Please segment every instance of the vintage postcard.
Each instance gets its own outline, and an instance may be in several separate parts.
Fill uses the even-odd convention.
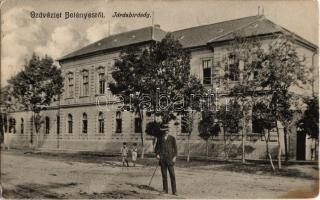
[[[0,128],[1,154],[0,199],[141,199],[236,199],[317,198],[319,190],[319,2],[314,0],[175,0],[17,0],[1,0],[1,69]]]

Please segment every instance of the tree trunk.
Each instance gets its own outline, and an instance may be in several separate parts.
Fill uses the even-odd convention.
[[[188,145],[187,148],[187,161],[189,164],[190,158],[190,135],[189,133],[187,140],[188,143],[186,144]]]
[[[225,129],[222,125],[222,127],[223,131],[222,129],[223,134],[224,146],[224,152],[225,160],[228,160],[227,147],[227,142],[225,133]]]
[[[141,143],[142,147],[141,154],[141,159],[144,159],[145,148],[144,147],[144,138],[143,123],[143,111],[139,110],[139,112],[141,123]]]
[[[315,160],[318,160],[317,145],[318,147],[318,139],[315,139],[315,148],[314,152],[315,156]]]
[[[273,171],[275,171],[275,168],[273,162],[272,157],[269,151],[269,140],[270,136],[269,138],[270,134],[270,130],[268,130],[268,137],[265,136],[266,146],[266,153]]]
[[[244,145],[245,141],[243,130],[242,131],[242,163],[245,164],[245,143]]]
[[[206,159],[208,162],[209,152],[209,146],[208,145],[209,139],[207,139],[206,142]]]
[[[279,133],[280,135],[279,131],[278,124],[276,124],[276,127],[278,139],[278,156],[277,154],[278,162],[278,168],[281,169],[281,148],[280,137]]]
[[[33,133],[35,124],[34,121],[34,111],[32,114],[32,119],[31,117],[32,121],[31,126],[30,141],[30,147],[34,146],[33,145],[33,136],[34,134]]]
[[[245,164],[246,163],[245,152],[245,126],[246,128],[245,123],[245,116],[246,116],[244,112],[242,112],[242,118],[243,116],[242,121],[242,126],[241,130],[242,136],[242,145],[241,143],[242,149],[242,164]],[[243,107],[242,108],[243,110]]]
[[[232,141],[233,140],[229,139],[229,143],[227,151],[227,160],[229,160],[229,157],[230,151],[232,147]]]
[[[273,171],[275,171],[275,169],[272,158],[270,153],[268,153],[269,160]]]
[[[287,163],[289,158],[288,153],[287,137],[287,129],[288,131],[287,126],[285,126],[284,129],[284,137],[285,151],[285,162]]]

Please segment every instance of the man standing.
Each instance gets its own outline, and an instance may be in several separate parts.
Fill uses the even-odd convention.
[[[159,160],[159,165],[161,166],[161,170],[163,182],[163,191],[168,194],[168,190],[167,169],[169,172],[171,182],[171,186],[173,195],[177,195],[176,186],[175,174],[174,169],[174,163],[176,162],[177,150],[176,139],[172,136],[168,134],[168,130],[167,132],[166,130],[164,136],[158,138],[155,149],[157,159]]]

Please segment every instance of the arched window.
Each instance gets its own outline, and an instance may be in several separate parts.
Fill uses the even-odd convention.
[[[99,133],[104,133],[104,116],[102,112],[99,112],[98,119],[99,129]]]
[[[135,133],[141,133],[142,131],[142,122],[141,124],[142,121],[139,114],[136,114],[135,117],[134,124],[135,122],[134,126],[135,124]]]
[[[103,73],[99,73],[99,90],[100,94],[104,94],[105,92],[105,74]]]
[[[49,134],[50,132],[50,121],[49,117],[45,117],[45,134]]]
[[[13,117],[13,133],[16,133],[16,121]]]
[[[119,111],[117,111],[116,114],[116,133],[122,133],[122,113]]]
[[[105,92],[105,84],[106,80],[105,79],[105,75],[104,68],[101,67],[99,70],[98,74],[99,78],[99,92],[100,94],[104,94]]]
[[[16,120],[14,118],[10,118],[9,123],[9,133],[16,133]]]
[[[89,94],[89,74],[88,70],[83,70],[82,73],[82,85],[83,83],[82,94],[84,96],[88,96]]]
[[[68,114],[68,133],[72,133],[73,129],[73,124],[72,115],[70,114]]]
[[[87,114],[85,113],[83,113],[82,122],[82,133],[87,133],[88,131],[88,123]]]
[[[21,118],[21,122],[20,129],[21,134],[24,134],[24,120],[25,119]]]

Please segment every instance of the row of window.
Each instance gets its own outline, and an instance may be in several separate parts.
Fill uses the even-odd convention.
[[[82,78],[81,79],[81,96],[89,96],[89,71],[85,69],[81,71]],[[101,94],[105,94],[106,77],[104,67],[99,67],[98,70],[98,83],[99,81],[98,88],[98,93]],[[72,98],[74,95],[74,74],[73,72],[69,72],[67,75],[67,92],[66,90],[67,97],[68,97]]]
[[[192,123],[188,115],[182,115],[181,118],[181,133],[184,134],[189,134],[190,124],[191,123]],[[264,131],[263,128],[263,122],[261,120],[253,118],[252,121],[252,133],[259,133],[261,136]],[[238,131],[238,130],[234,130],[233,133],[239,132]],[[273,124],[273,128],[274,127],[277,125]]]
[[[188,116],[183,115],[181,118],[181,133],[185,134],[189,132],[188,129],[190,121]],[[104,133],[105,127],[105,118],[103,113],[99,111],[98,118],[98,132],[100,133]],[[116,133],[122,133],[122,113],[118,111],[116,114]],[[253,120],[252,123],[252,132],[255,133],[260,133],[260,135],[263,131],[261,124],[258,120]],[[82,118],[82,133],[86,134],[87,132],[88,134],[88,117],[86,113],[83,113]],[[142,129],[142,125],[141,120],[139,116],[135,116],[134,125],[135,129],[135,133],[141,133]],[[16,121],[14,118],[10,118],[9,121],[9,133],[16,133]],[[71,114],[68,114],[68,133],[73,133],[73,118]],[[48,134],[50,133],[50,119],[49,117],[45,117],[45,133]],[[22,117],[20,120],[20,133],[23,134],[24,132],[24,120]],[[61,117],[57,116],[57,134],[61,133],[60,132],[60,118]],[[6,133],[8,128],[6,123],[4,123],[4,124],[5,131]]]
[[[214,59],[212,58],[205,58],[207,59],[202,59],[202,62],[203,84],[211,84],[213,83],[213,79],[217,78],[220,79],[220,69],[222,69],[220,60],[219,62],[218,60],[215,65],[214,63]],[[240,74],[239,61],[235,56],[229,55],[228,57],[228,61],[225,65],[224,70],[226,73],[224,78],[228,79],[232,81],[239,81],[240,77]],[[257,62],[252,62],[252,65],[254,65],[256,70],[254,71],[253,72],[253,77],[257,77],[258,71],[261,67],[261,64]]]
[[[105,127],[105,118],[103,113],[99,111],[98,118],[98,133],[104,133]],[[119,110],[116,114],[116,128],[115,132],[118,133],[122,133],[122,114]],[[134,121],[134,127],[135,133],[141,133],[142,129],[142,124],[141,119],[140,117],[136,115]],[[88,117],[87,113],[83,113],[82,118],[82,133],[86,134],[87,132],[88,134]],[[72,132],[73,134],[73,118],[72,114],[68,114],[67,121],[67,132],[71,134]],[[14,118],[10,118],[9,121],[9,133],[16,133],[16,121]],[[45,128],[45,133],[48,134],[50,133],[50,119],[49,117],[45,117],[45,122],[44,120]],[[25,119],[21,118],[20,129],[22,135],[24,132],[24,120]],[[59,135],[60,131],[60,118],[61,117],[57,116],[57,132]],[[5,132],[7,132],[7,127],[5,123]]]

